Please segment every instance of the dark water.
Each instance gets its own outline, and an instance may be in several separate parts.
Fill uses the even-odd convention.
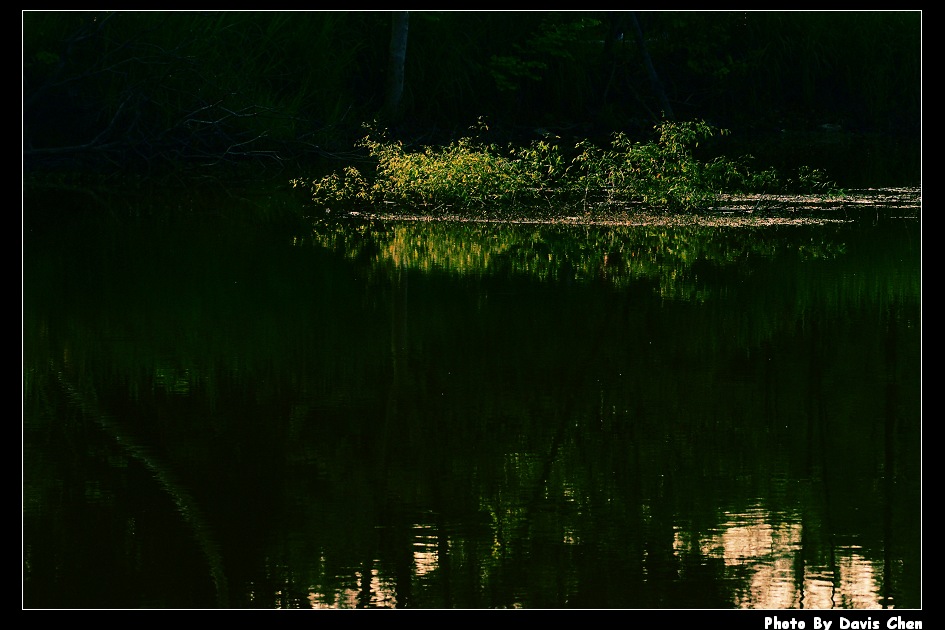
[[[921,234],[919,221],[884,211],[852,222],[780,227],[592,227],[412,222],[322,221],[305,230],[274,228],[232,198],[103,202],[72,195],[26,203],[23,274],[23,603],[25,608],[615,608],[682,609],[921,608]]]

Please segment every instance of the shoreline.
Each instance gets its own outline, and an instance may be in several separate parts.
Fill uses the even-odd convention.
[[[851,190],[841,197],[823,197],[807,195],[721,195],[718,205],[701,212],[671,213],[645,208],[640,204],[598,205],[584,208],[572,207],[556,213],[553,209],[529,208],[521,211],[503,210],[498,213],[488,213],[482,209],[455,211],[441,208],[419,213],[410,210],[372,211],[348,211],[336,214],[326,211],[326,218],[383,221],[494,223],[536,225],[615,226],[701,226],[754,227],[781,225],[808,225],[855,222],[866,213],[872,218],[881,214],[888,219],[919,220],[921,215],[921,188],[872,188]]]

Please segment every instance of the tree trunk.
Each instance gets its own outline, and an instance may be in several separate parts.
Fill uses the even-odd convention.
[[[646,46],[642,30],[640,26],[635,12],[630,12],[630,17],[637,42],[640,47],[647,73],[650,79],[651,85],[658,99],[663,112],[663,117],[674,121],[675,117],[660,80],[653,65]]]
[[[386,94],[384,108],[384,118],[390,122],[395,122],[399,120],[402,114],[402,99],[404,87],[406,51],[408,38],[409,12],[405,11],[393,12],[389,52],[387,82]]]

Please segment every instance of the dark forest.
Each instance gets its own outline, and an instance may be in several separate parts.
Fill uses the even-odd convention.
[[[25,11],[22,15],[24,172],[29,175],[56,173],[138,176],[232,174],[282,177],[365,158],[354,145],[367,123],[381,125],[408,147],[450,143],[483,120],[496,140],[523,143],[550,133],[564,142],[599,141],[618,131],[643,140],[661,120],[701,120],[731,131],[728,146],[788,162],[825,137],[834,144],[865,138],[880,139],[881,145],[917,157],[921,126],[922,15],[920,11],[472,12],[318,12]]]

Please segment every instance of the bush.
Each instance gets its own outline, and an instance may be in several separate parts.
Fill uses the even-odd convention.
[[[352,166],[314,181],[292,180],[293,186],[309,189],[313,201],[328,208],[385,202],[411,206],[464,209],[490,207],[524,207],[538,203],[611,205],[632,203],[672,211],[693,211],[709,207],[723,194],[743,194],[753,192],[783,192],[789,187],[804,188],[795,192],[822,192],[829,187],[820,171],[804,168],[796,179],[783,179],[773,170],[752,171],[749,156],[733,160],[720,156],[703,163],[694,156],[693,149],[705,140],[728,133],[702,121],[666,122],[656,126],[657,140],[649,142],[634,142],[621,132],[615,133],[608,149],[601,149],[586,141],[577,142],[569,162],[558,145],[546,138],[523,147],[500,148],[492,144],[482,144],[465,137],[442,148],[425,147],[412,153],[405,150],[402,143],[367,136],[359,143],[377,164],[371,180]]]

